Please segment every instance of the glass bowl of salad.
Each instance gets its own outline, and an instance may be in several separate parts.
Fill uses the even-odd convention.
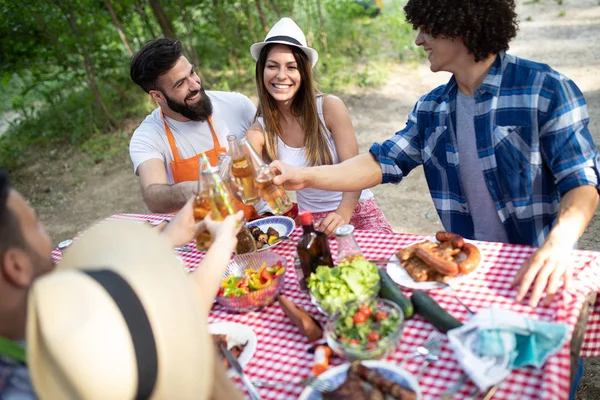
[[[370,300],[349,302],[345,308],[337,312],[328,320],[325,330],[325,336],[329,347],[340,356],[352,360],[378,359],[383,357],[394,349],[402,334],[404,319],[404,315],[399,306],[388,300],[379,298]]]
[[[273,252],[265,251],[264,252],[243,254],[234,256],[228,264],[215,301],[229,311],[240,312],[247,312],[257,310],[267,306],[274,302],[284,285],[287,262],[285,258]]]

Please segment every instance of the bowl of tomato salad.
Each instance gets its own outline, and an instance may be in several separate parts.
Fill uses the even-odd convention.
[[[273,252],[266,251],[262,252],[237,255],[228,263],[227,268],[216,297],[216,301],[227,310],[237,312],[247,312],[257,310],[267,306],[274,302],[284,285],[287,262],[285,258]]]
[[[404,319],[404,315],[399,306],[392,302],[381,298],[367,300],[348,302],[344,308],[330,317],[325,328],[325,337],[330,348],[340,356],[352,360],[378,359],[383,357],[393,350],[401,337]]]

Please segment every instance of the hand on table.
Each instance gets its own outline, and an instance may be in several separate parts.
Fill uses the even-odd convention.
[[[570,240],[555,239],[549,236],[545,243],[521,266],[511,285],[514,287],[519,285],[516,300],[521,302],[531,287],[531,293],[529,303],[530,307],[536,307],[543,296],[545,295],[544,305],[550,304],[553,300],[562,280],[564,279],[564,290],[569,291],[572,283],[573,269],[570,257],[573,249],[573,242]]]
[[[302,168],[293,167],[278,160],[274,160],[269,166],[270,168],[276,175],[272,182],[276,185],[283,185],[285,189],[290,190],[298,190],[306,187],[306,183],[305,178],[301,175]]]
[[[346,219],[336,212],[329,213],[324,219],[315,224],[315,228],[323,232],[328,236],[335,236],[335,229],[340,226],[349,223]]]

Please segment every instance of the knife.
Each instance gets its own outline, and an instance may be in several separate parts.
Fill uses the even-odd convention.
[[[367,260],[365,261],[379,265],[383,265],[391,263],[401,264],[402,261],[398,259],[374,259],[372,260]]]
[[[237,359],[227,348],[225,344],[220,343],[219,347],[221,352],[225,357],[241,379],[249,394],[252,400],[262,400],[257,390],[248,377],[244,373],[242,368]]]

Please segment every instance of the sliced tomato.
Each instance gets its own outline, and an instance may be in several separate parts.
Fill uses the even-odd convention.
[[[350,345],[354,345],[356,346],[360,345],[360,342],[356,339],[351,339],[349,342]]]
[[[368,338],[369,342],[376,342],[380,339],[380,335],[378,332],[372,331],[368,334]]]
[[[271,280],[272,276],[267,269],[261,269],[260,278],[261,283],[265,284],[264,283]]]
[[[222,297],[224,293],[224,288],[220,287],[218,291],[217,296]]]
[[[367,318],[367,316],[359,311],[359,312],[356,313],[353,318],[354,324],[361,324],[365,322]]]
[[[368,343],[367,342],[366,349],[367,350],[374,350],[376,348],[376,344],[372,342]]]
[[[245,278],[240,280],[235,284],[236,289],[237,288],[244,289],[248,290],[249,286],[248,282],[248,278]]]

